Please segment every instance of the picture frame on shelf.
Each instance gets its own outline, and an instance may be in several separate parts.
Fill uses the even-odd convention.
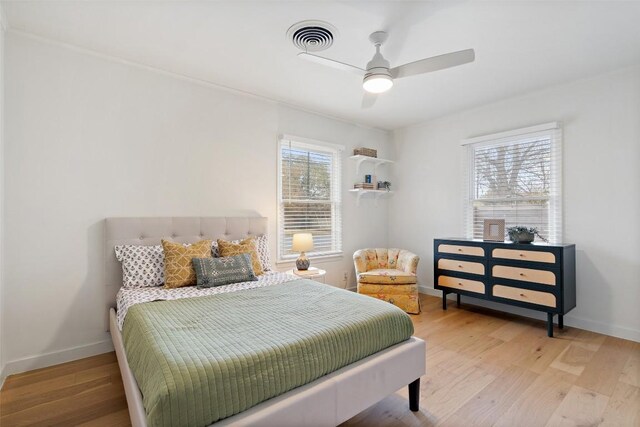
[[[505,219],[484,219],[483,236],[483,240],[488,241],[505,241]]]

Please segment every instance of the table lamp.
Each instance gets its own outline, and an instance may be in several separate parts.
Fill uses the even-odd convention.
[[[292,246],[292,251],[296,252],[300,252],[300,256],[296,261],[296,266],[297,270],[308,270],[310,264],[310,260],[306,257],[305,252],[313,249],[313,237],[311,233],[297,233],[293,235]]]

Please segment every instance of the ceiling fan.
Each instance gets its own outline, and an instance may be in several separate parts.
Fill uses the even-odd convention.
[[[423,59],[392,68],[389,63],[380,52],[380,48],[388,38],[388,34],[383,31],[376,31],[370,35],[369,39],[376,48],[376,52],[373,57],[367,64],[365,69],[345,63],[306,52],[300,52],[297,56],[314,62],[354,73],[363,76],[363,88],[367,93],[378,94],[388,91],[393,86],[394,80],[419,74],[427,73],[460,65],[474,61],[475,53],[473,49],[468,49]]]

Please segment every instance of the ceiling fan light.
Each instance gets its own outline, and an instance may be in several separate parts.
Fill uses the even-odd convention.
[[[363,83],[363,89],[368,92],[377,94],[385,92],[389,90],[393,85],[393,80],[390,76],[383,74],[374,74],[365,76]]]

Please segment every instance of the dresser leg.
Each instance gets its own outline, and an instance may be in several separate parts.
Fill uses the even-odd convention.
[[[420,378],[419,378],[412,382],[408,385],[409,393],[409,400],[410,410],[414,412],[419,411],[420,383]]]
[[[447,310],[447,292],[443,291],[442,300],[442,308],[443,310]]]
[[[564,327],[563,316],[564,315],[560,314],[558,316],[558,325],[559,329],[563,329]]]
[[[547,313],[548,317],[547,322],[547,331],[548,337],[553,337],[553,313]]]
[[[457,296],[457,307],[460,307],[461,303],[461,294],[456,294]]]

